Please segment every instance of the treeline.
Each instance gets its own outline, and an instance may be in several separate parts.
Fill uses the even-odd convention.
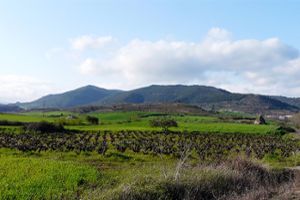
[[[1,120],[0,121],[0,126],[21,126],[26,124],[27,123],[15,121]]]

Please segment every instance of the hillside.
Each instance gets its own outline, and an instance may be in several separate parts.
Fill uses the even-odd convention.
[[[48,95],[37,100],[32,102],[20,104],[20,107],[28,109],[37,108],[68,108],[92,104],[112,95],[119,93],[121,91],[115,90],[109,90],[92,86],[89,85],[81,88],[63,93],[62,94]]]
[[[282,96],[270,96],[270,98],[276,99],[282,102],[295,106],[299,108],[300,108],[300,98],[290,98]]]
[[[60,94],[46,96],[32,102],[19,104],[19,106],[26,109],[47,108],[58,108],[62,109],[85,106],[103,106],[139,104],[175,104],[181,104],[201,106],[207,110],[218,110],[222,109],[234,111],[240,111],[250,113],[269,113],[274,111],[283,113],[288,112],[295,112],[300,110],[300,106],[299,99],[295,99],[284,97],[276,97],[260,95],[231,93],[231,92],[225,90],[207,86],[201,86],[195,85],[191,86],[179,85],[168,85],[166,86],[156,85],[151,86],[128,91],[114,90],[109,90],[92,86],[88,86]]]
[[[271,113],[282,113],[282,114],[286,112],[297,112],[299,109],[299,107],[294,106],[270,97],[261,95],[256,95],[250,94],[248,95],[243,95],[245,96],[241,99],[237,101],[230,101],[220,102],[212,104],[202,104],[202,107],[208,106],[212,107],[212,105],[213,105],[215,109],[220,110],[218,109],[237,111],[248,113],[262,114]]]
[[[244,96],[239,94],[234,94],[224,90],[206,86],[196,86],[172,85],[166,86],[152,85],[152,86],[141,88],[126,92],[120,93],[116,95],[109,98],[104,99],[102,103],[107,104],[134,103],[175,103],[194,104],[196,105],[200,103],[209,102],[214,102],[229,101],[241,99]]]
[[[18,112],[22,110],[19,106],[11,104],[8,105],[0,104],[0,112]]]

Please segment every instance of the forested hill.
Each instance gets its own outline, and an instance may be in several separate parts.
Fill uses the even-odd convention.
[[[133,90],[128,91],[116,90],[110,90],[90,85],[60,94],[54,94],[45,96],[33,102],[23,103],[17,105],[25,109],[50,108],[58,108],[62,109],[82,106],[95,105],[137,104],[178,103],[192,105],[196,105],[210,109],[223,109],[237,111],[241,111],[253,113],[261,113],[267,111],[285,111],[294,112],[300,110],[300,98],[293,98],[273,96],[231,93],[231,92],[213,87],[195,85],[191,86],[181,85],[154,85]]]

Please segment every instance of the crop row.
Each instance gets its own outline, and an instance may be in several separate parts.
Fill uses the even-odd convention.
[[[233,155],[243,154],[250,157],[262,158],[267,154],[279,154],[280,156],[287,157],[299,151],[300,149],[297,141],[284,139],[279,136],[253,135],[237,134],[206,134],[195,132],[175,132],[167,134],[157,131],[120,131],[118,132],[105,131],[101,132],[91,133],[86,132],[80,133],[67,133],[35,134],[31,133],[9,134],[5,132],[0,133],[0,148],[6,148],[17,149],[21,151],[35,151],[39,152],[44,151],[60,151],[65,152],[74,151],[78,153],[83,152],[93,152],[95,151],[104,156],[108,149],[112,148],[122,153],[129,150],[138,153],[158,155],[160,154],[169,155],[180,157],[182,153],[187,151],[194,152],[201,160],[210,159],[221,159]]]

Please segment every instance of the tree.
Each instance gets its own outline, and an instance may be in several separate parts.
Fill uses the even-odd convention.
[[[155,127],[161,127],[163,130],[163,132],[167,133],[170,127],[178,127],[178,126],[177,122],[173,119],[167,118],[155,118],[157,119],[150,120],[150,126]]]
[[[56,124],[44,121],[40,121],[42,122],[30,123],[29,123],[24,126],[25,130],[30,131],[44,133],[51,133],[60,132],[64,132],[65,130],[62,124]]]
[[[99,123],[99,119],[97,117],[91,116],[87,116],[86,119],[88,122],[89,123],[93,125],[98,125]]]

